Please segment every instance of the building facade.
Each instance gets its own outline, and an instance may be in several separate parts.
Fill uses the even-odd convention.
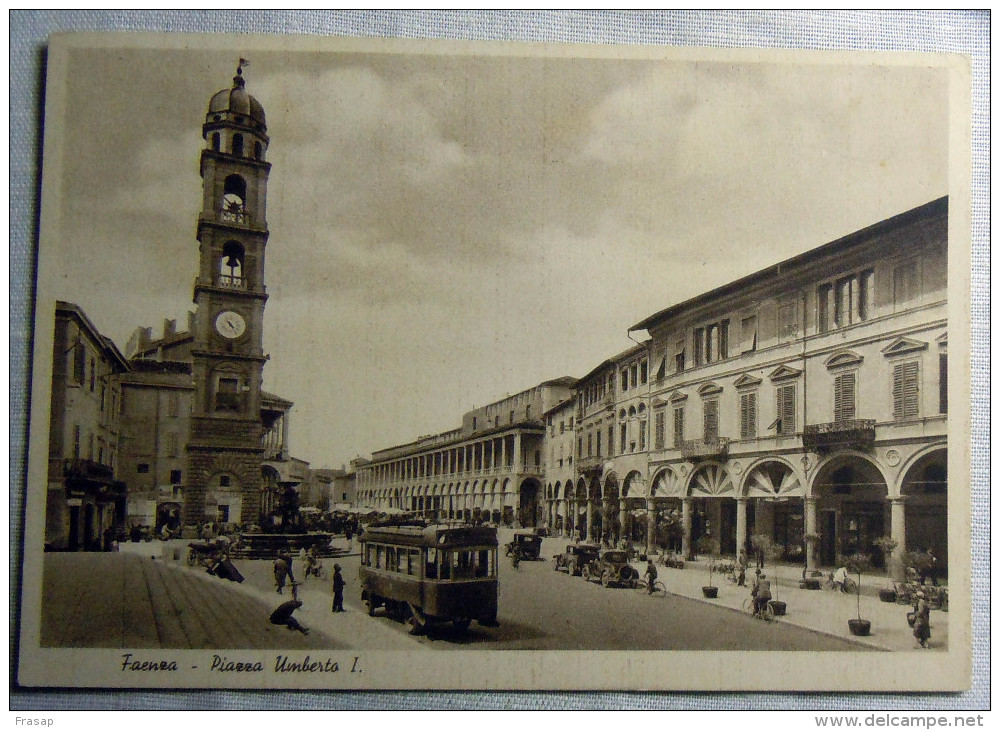
[[[122,427],[120,412],[122,392],[118,377],[128,371],[128,363],[113,342],[99,332],[81,308],[73,303],[56,302],[51,393],[45,547],[54,550],[101,549],[107,531],[122,528],[127,510],[125,486],[116,476],[119,466],[119,443]]]
[[[516,524],[533,525],[541,518],[553,532],[584,539],[631,542],[690,555],[698,549],[733,556],[756,535],[769,536],[784,558],[813,568],[831,566],[850,552],[870,552],[878,565],[885,562],[875,540],[889,536],[904,550],[933,550],[943,571],[947,565],[947,198],[942,198],[660,311],[628,329],[649,339],[600,364],[540,411],[544,420],[536,424],[505,400],[466,414],[460,429],[373,454],[372,464],[359,472],[359,501],[461,519],[514,513]],[[534,520],[523,508],[534,503],[538,483],[546,485]]]
[[[752,534],[768,535],[782,550],[784,558],[805,561],[809,567],[834,565],[841,556],[864,550],[883,560],[873,541],[887,535],[906,549],[933,549],[942,568],[947,560],[947,199],[940,199],[660,312],[635,325],[631,331],[647,330],[649,355],[657,370],[647,393],[654,426],[646,473],[646,508],[654,516],[669,507],[682,513],[682,550],[689,554],[698,539],[706,537],[712,551],[734,555]]]
[[[373,452],[370,462],[359,466],[356,474],[359,505],[366,507],[418,512],[432,518],[483,521],[524,526],[546,524],[548,520],[543,489],[543,457],[546,426],[542,416],[559,403],[570,399],[575,379],[558,378],[468,412],[463,416],[461,428],[420,438],[414,442]]]

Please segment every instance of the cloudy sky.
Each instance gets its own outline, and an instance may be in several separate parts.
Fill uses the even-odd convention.
[[[628,326],[665,307],[947,193],[947,75],[928,66],[831,64],[808,55],[807,63],[648,59],[546,57],[283,51],[245,47],[222,50],[74,49],[65,82],[51,80],[47,95],[65,94],[65,136],[47,139],[44,153],[63,160],[58,179],[43,180],[62,192],[58,234],[44,241],[42,295],[77,302],[122,349],[136,326],[160,328],[163,318],[185,318],[199,261],[195,229],[201,201],[200,130],[211,94],[230,85],[238,57],[248,56],[247,89],[264,104],[271,139],[266,276],[265,388],[295,402],[291,430],[292,452],[316,466],[338,466],[354,456],[459,425],[462,412],[560,375],[581,376],[605,358],[630,346]]]

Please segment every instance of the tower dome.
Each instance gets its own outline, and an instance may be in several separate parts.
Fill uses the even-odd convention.
[[[206,149],[212,152],[244,158],[248,158],[263,162],[269,141],[263,107],[255,98],[246,91],[243,70],[248,61],[240,58],[231,88],[220,90],[211,97],[203,128],[203,137],[206,141]]]
[[[211,98],[205,123],[226,121],[241,124],[262,131],[266,131],[266,123],[264,109],[258,100],[246,91],[242,70],[247,63],[245,59],[240,59],[231,88],[220,90]]]

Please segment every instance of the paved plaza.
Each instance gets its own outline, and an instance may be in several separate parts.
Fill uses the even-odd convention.
[[[304,605],[295,615],[312,632],[307,636],[268,623],[269,612],[290,597],[288,588],[279,596],[274,588],[270,561],[235,561],[247,580],[239,584],[211,576],[203,568],[186,566],[186,542],[125,543],[119,553],[50,553],[45,556],[42,646],[118,648],[362,648],[384,650],[468,648],[473,649],[679,649],[869,650],[916,651],[916,644],[905,618],[907,606],[882,603],[874,593],[881,584],[879,576],[869,576],[860,599],[862,616],[872,622],[871,637],[853,637],[846,622],[857,615],[858,596],[798,589],[799,566],[768,566],[769,575],[778,577],[776,597],[786,603],[789,611],[770,625],[748,618],[742,607],[749,591],[717,575],[712,577],[720,592],[715,600],[704,599],[700,588],[708,583],[708,562],[688,562],[684,569],[657,568],[669,594],[663,601],[631,590],[608,589],[553,570],[553,556],[565,549],[568,539],[555,537],[543,540],[542,561],[523,562],[518,572],[502,559],[500,629],[473,628],[469,636],[410,637],[404,626],[383,616],[369,617],[360,601],[357,548],[340,558],[347,583],[344,613],[332,614],[330,580],[308,579],[298,591]],[[933,610],[931,651],[948,649],[948,612]],[[500,529],[501,544],[510,538],[512,530]],[[334,538],[336,546],[347,548],[344,538]],[[642,574],[645,564],[634,564]]]

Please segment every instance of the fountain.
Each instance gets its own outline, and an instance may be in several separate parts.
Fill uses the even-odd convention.
[[[280,497],[276,508],[262,517],[258,529],[243,532],[238,544],[231,552],[233,557],[248,559],[274,559],[280,551],[289,551],[294,555],[303,549],[308,550],[315,547],[319,557],[328,558],[342,555],[347,551],[331,544],[333,533],[321,531],[309,532],[300,510],[298,494],[292,485],[287,485]]]

